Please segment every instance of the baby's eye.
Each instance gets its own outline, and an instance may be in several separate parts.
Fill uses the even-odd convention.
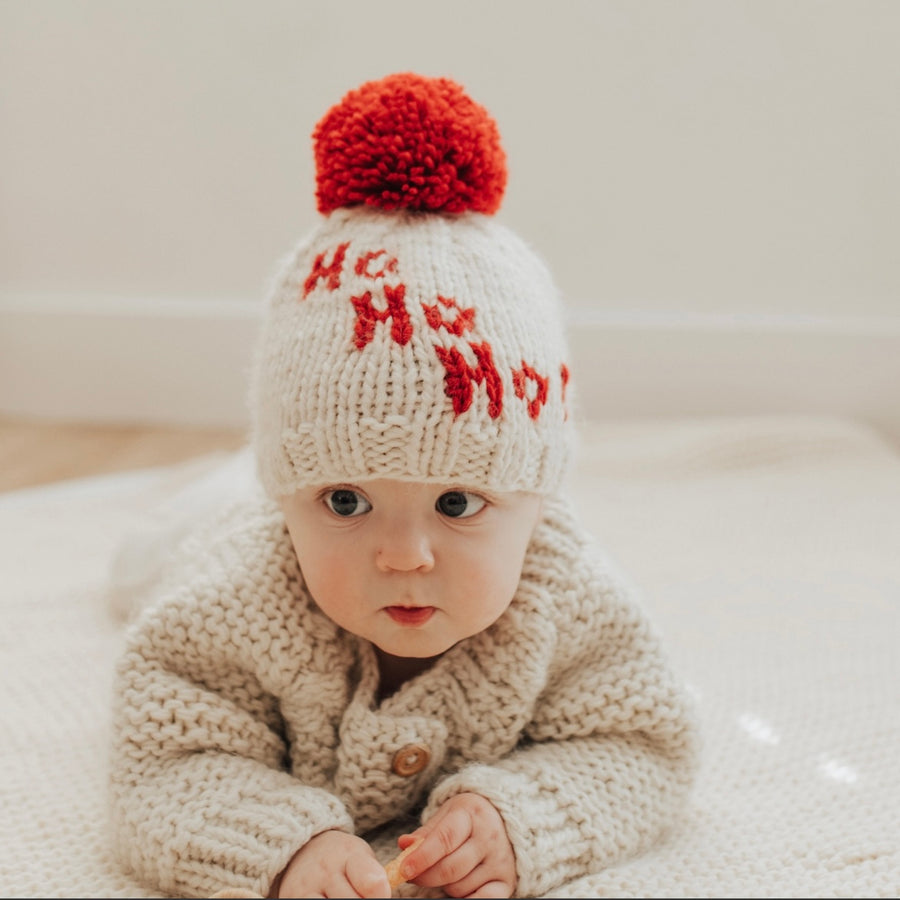
[[[361,515],[371,510],[372,506],[364,496],[354,490],[346,489],[338,489],[327,492],[323,497],[324,502],[331,511],[340,517],[353,517]]]
[[[453,518],[466,518],[474,515],[484,508],[487,501],[482,497],[474,493],[463,491],[450,491],[441,495],[436,502],[436,509],[444,515]]]

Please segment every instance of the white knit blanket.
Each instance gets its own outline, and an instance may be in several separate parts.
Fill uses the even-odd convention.
[[[684,819],[657,850],[632,861],[565,886],[555,896],[897,896],[900,892],[900,455],[874,433],[849,420],[792,417],[586,426],[572,490],[589,524],[638,586],[699,702],[706,747],[701,775]],[[109,571],[114,558],[116,584],[148,577],[163,546],[186,521],[248,483],[245,456],[207,458],[184,466],[0,495],[0,896],[155,897],[120,871],[109,855],[105,821],[105,765],[111,668],[122,627],[110,608]]]

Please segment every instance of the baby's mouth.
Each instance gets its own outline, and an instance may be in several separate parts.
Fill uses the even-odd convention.
[[[385,611],[391,618],[395,622],[400,625],[408,627],[415,627],[423,625],[431,618],[435,611],[435,607],[427,606],[407,606],[395,605],[386,607]]]

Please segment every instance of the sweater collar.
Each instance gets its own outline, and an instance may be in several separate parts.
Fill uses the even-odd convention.
[[[463,758],[499,757],[509,752],[517,743],[545,686],[556,643],[556,630],[546,592],[523,577],[513,601],[501,617],[487,629],[454,645],[429,669],[412,678],[379,705],[377,701],[378,665],[374,649],[368,641],[357,639],[360,678],[355,699],[377,714],[390,717],[423,717],[442,720],[447,724],[449,749],[455,747]]]

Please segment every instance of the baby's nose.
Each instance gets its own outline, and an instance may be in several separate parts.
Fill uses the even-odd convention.
[[[430,541],[425,533],[420,530],[409,527],[388,529],[379,543],[376,553],[376,564],[379,570],[386,572],[394,571],[398,572],[429,571],[434,567],[434,556]]]

